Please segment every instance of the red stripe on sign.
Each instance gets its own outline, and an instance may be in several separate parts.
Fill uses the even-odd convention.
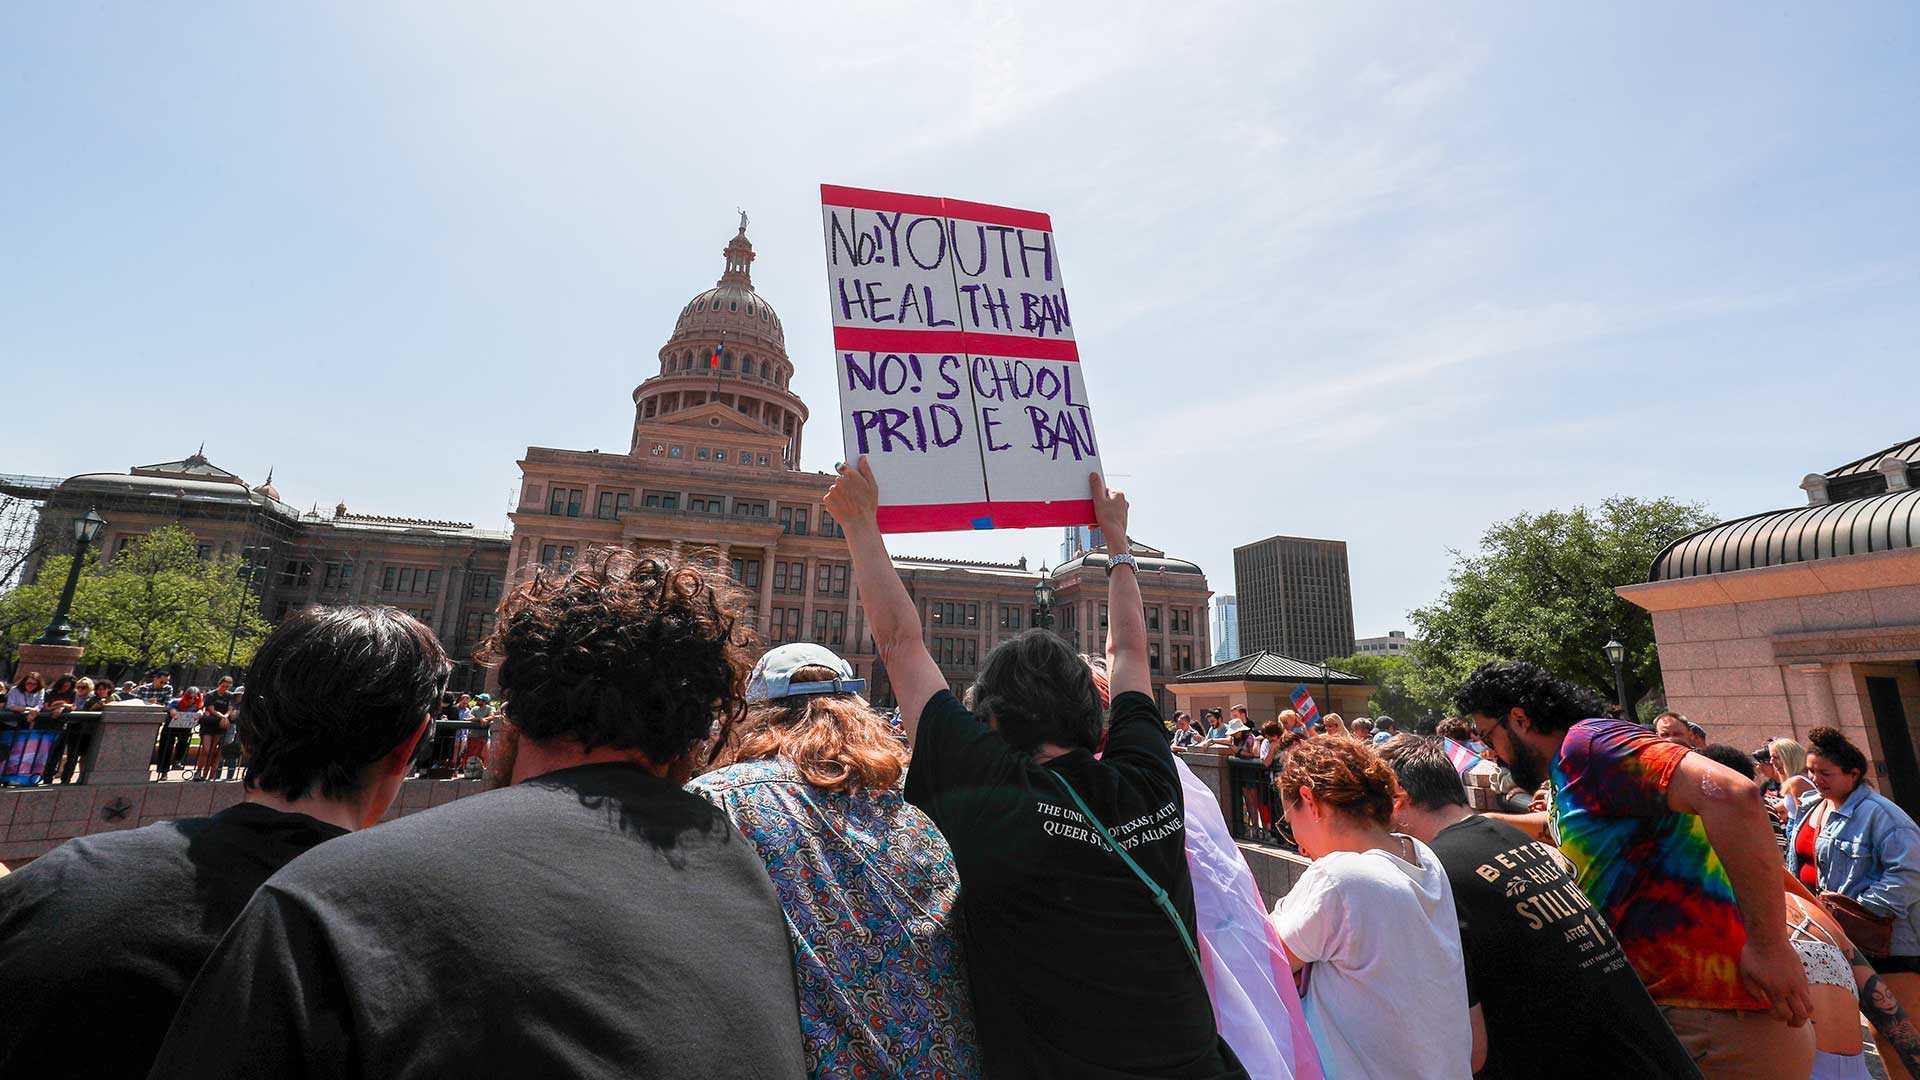
[[[837,326],[834,330],[835,349],[862,351],[902,353],[967,353],[966,335],[960,331],[896,330],[859,327]]]
[[[1052,501],[984,502],[882,506],[877,509],[877,521],[882,533],[894,533],[1064,526],[1096,523],[1091,499]]]
[[[823,205],[949,217],[974,222],[1051,232],[1052,228],[1049,215],[1040,212],[953,199],[821,184],[821,201]]]
[[[944,211],[947,216],[955,219],[1050,232],[1052,228],[1049,215],[1041,212],[976,203],[962,200],[946,199]]]
[[[989,335],[955,331],[898,330],[842,326],[834,328],[835,349],[899,353],[946,353],[1078,362],[1077,348],[1073,340],[1028,338],[1004,335]]]
[[[974,355],[1001,357],[1012,357],[1075,362],[1079,360],[1076,343],[1070,339],[1046,339],[976,333],[966,333],[965,337],[969,352]]]
[[[935,216],[946,216],[942,198],[821,184],[821,203],[827,206],[843,206],[864,209],[902,212]]]

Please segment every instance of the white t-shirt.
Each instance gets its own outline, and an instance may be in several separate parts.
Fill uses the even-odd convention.
[[[1315,860],[1273,911],[1272,920],[1294,957],[1309,963],[1309,983],[1303,999],[1306,1019],[1329,1080],[1468,1080],[1471,1076],[1471,1032],[1462,952],[1454,899],[1445,871],[1429,848],[1414,839],[1416,866],[1382,850],[1333,853]]]

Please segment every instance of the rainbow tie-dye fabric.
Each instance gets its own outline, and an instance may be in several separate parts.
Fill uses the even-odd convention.
[[[1573,725],[1552,765],[1552,822],[1560,849],[1574,865],[1581,889],[1606,918],[1656,1004],[1682,1007],[1720,1009],[1765,1009],[1768,1005],[1743,987],[1737,964],[1746,936],[1731,883],[1697,816],[1673,812],[1667,804],[1666,789],[1688,750],[1623,720],[1591,719]]]

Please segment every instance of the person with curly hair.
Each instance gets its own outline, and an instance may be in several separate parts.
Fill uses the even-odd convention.
[[[1477,1005],[1470,1008],[1455,901],[1445,869],[1425,843],[1391,828],[1398,788],[1393,772],[1371,747],[1346,735],[1324,735],[1293,746],[1275,786],[1301,852],[1314,860],[1271,913],[1294,970],[1306,970],[1305,1016],[1327,1076],[1466,1079],[1485,1061],[1486,1038]]]
[[[984,659],[967,708],[927,649],[919,610],[892,564],[877,522],[880,491],[869,464],[842,465],[825,504],[846,532],[863,611],[898,700],[912,755],[904,793],[946,836],[960,874],[964,947],[985,1071],[997,1077],[1243,1077],[1247,1073],[1218,1033],[1196,945],[1192,878],[1185,855],[1181,787],[1151,685],[1144,609],[1127,540],[1127,502],[1092,473],[1088,493],[1108,547],[1112,612],[1106,645],[1111,709],[1104,712],[1094,676],[1075,649],[1053,632],[1032,629],[1000,643]]]
[[[255,756],[239,803],[212,814],[72,839],[0,881],[0,1024],[0,1076],[145,1077],[196,974],[264,880],[298,856],[379,821],[400,789],[404,769],[451,664],[431,630],[396,608],[316,605],[289,615],[262,641],[248,672],[258,691],[243,718],[243,735]],[[181,1075],[201,1075],[210,1053],[227,1048],[243,1054],[252,1037],[236,1038],[233,1012],[187,1013],[206,1037],[182,1046]],[[113,1016],[111,1037],[102,1037],[101,1015]]]
[[[325,844],[281,869],[253,898],[190,992],[151,1075],[162,1078],[515,1076],[799,1078],[805,1074],[792,963],[780,908],[762,861],[716,807],[684,789],[712,720],[740,714],[749,667],[743,601],[720,568],[660,554],[596,548],[563,573],[541,568],[507,597],[481,658],[495,664],[507,714],[492,763],[506,785]],[[262,718],[252,695],[240,715],[243,738]],[[423,720],[442,687],[434,685],[413,710]],[[277,768],[256,751],[248,777]]]
[[[1809,731],[1805,756],[1806,774],[1815,789],[1795,806],[1788,825],[1787,869],[1836,916],[1855,923],[1857,931],[1873,925],[1883,940],[1869,942],[1867,933],[1855,933],[1892,995],[1907,1012],[1920,1016],[1920,827],[1904,810],[1869,784],[1867,755],[1838,729],[1820,726]],[[1907,1070],[1896,1062],[1884,1038],[1878,1035],[1891,1078],[1906,1080]]]
[[[1455,706],[1523,788],[1551,779],[1550,820],[1560,851],[1573,863],[1581,889],[1607,920],[1633,966],[1694,1061],[1708,1078],[1802,1080],[1814,1061],[1809,982],[1787,938],[1778,856],[1758,786],[1740,773],[1629,721],[1606,718],[1598,697],[1525,662],[1491,662],[1473,672],[1455,696]]]
[[[957,933],[959,880],[947,842],[923,811],[905,801],[901,788],[908,756],[885,718],[859,695],[866,687],[845,660],[817,643],[789,643],[763,654],[749,678],[747,711],[723,726],[706,771],[687,787],[720,808],[764,860],[785,914],[799,987],[800,1019],[811,1077],[938,1075],[963,1080],[981,1076],[969,988]]]

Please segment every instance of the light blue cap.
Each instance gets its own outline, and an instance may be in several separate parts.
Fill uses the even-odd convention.
[[[853,669],[844,659],[821,645],[804,641],[782,645],[767,652],[757,662],[749,678],[746,696],[748,701],[755,703],[792,696],[835,693],[863,693],[866,688],[866,680],[855,678]],[[810,666],[826,667],[837,673],[831,681],[793,682],[792,677],[797,670]]]

